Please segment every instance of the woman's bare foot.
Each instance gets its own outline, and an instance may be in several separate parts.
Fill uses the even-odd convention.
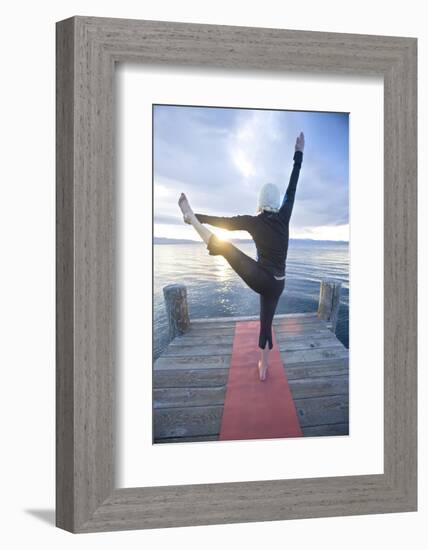
[[[268,366],[267,364],[263,364],[262,360],[259,360],[258,363],[259,377],[260,381],[265,381],[266,379]]]
[[[190,224],[191,223],[191,219],[194,214],[192,209],[191,208],[187,198],[184,193],[181,193],[178,203],[179,206],[183,214],[183,218],[185,222],[186,223]]]

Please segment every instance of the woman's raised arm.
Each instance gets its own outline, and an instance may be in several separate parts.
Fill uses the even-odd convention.
[[[196,218],[202,223],[207,223],[214,226],[225,229],[230,230],[245,230],[250,232],[251,228],[253,224],[253,216],[249,215],[240,215],[229,217],[225,217],[213,216],[195,213]]]
[[[290,219],[294,203],[296,188],[300,172],[303,156],[304,144],[305,146],[304,135],[302,131],[296,140],[294,157],[293,158],[294,163],[289,182],[279,213],[286,223],[288,223]]]

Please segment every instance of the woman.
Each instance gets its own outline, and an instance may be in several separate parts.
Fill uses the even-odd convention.
[[[282,203],[280,206],[280,192],[276,185],[269,183],[265,184],[260,191],[258,203],[258,216],[242,215],[230,217],[222,217],[194,214],[186,197],[182,192],[178,202],[185,222],[192,225],[206,244],[210,255],[223,255],[234,270],[248,286],[260,295],[260,329],[258,345],[261,351],[258,366],[260,380],[265,381],[269,362],[267,358],[272,347],[272,323],[275,311],[285,283],[285,267],[289,236],[289,223],[293,207],[297,183],[303,158],[304,142],[304,135],[302,131],[296,140],[294,158],[294,164],[289,183]],[[202,225],[204,223],[229,230],[246,230],[253,237],[257,251],[257,262],[249,257],[231,243],[219,240],[211,231]]]

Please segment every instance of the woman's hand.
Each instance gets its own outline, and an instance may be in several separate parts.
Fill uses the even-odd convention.
[[[296,138],[295,151],[300,151],[303,153],[304,148],[305,144],[305,141],[303,132],[301,132],[299,136]]]

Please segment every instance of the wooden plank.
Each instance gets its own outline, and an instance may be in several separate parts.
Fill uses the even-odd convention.
[[[234,337],[233,334],[227,335],[210,334],[204,335],[199,335],[187,334],[179,338],[175,338],[170,342],[169,346],[193,345],[204,345],[209,343],[212,344],[230,347],[232,346]]]
[[[231,353],[232,349],[232,345],[224,345],[208,343],[196,345],[188,341],[182,341],[180,345],[168,346],[162,354],[162,357],[169,357],[196,356],[201,357],[205,356],[222,355],[226,353]],[[333,350],[338,349],[348,351],[337,338],[333,337],[328,339],[314,339],[310,338],[297,340],[291,339],[280,344],[279,348],[281,352],[288,353],[299,350],[318,351],[322,351],[324,348]]]
[[[183,371],[184,375],[189,377],[188,371],[195,372],[194,378],[209,376],[205,371],[212,370],[215,372],[219,370],[228,371],[230,362],[230,355],[224,356],[202,357],[193,358],[181,357],[169,357],[165,358],[161,357],[154,363],[154,376],[163,371],[167,372],[171,371],[178,375],[178,371]],[[324,375],[337,374],[343,374],[348,368],[348,357],[337,358],[325,358],[318,360],[305,362],[289,363],[285,366],[286,374],[289,379],[298,378],[303,378],[311,376],[320,376],[319,369],[323,369]],[[202,374],[195,374],[200,370]]]
[[[316,332],[328,330],[333,334],[334,334],[330,329],[328,325],[323,322],[318,322],[320,323],[316,323],[294,324],[295,325],[290,324],[282,326],[273,326],[276,334],[284,333],[291,334],[298,334],[300,333],[305,334],[308,332]]]
[[[197,343],[190,340],[183,340],[167,347],[162,354],[163,357],[174,356],[183,356],[192,355],[196,356],[217,355],[222,355],[225,353],[231,353],[232,349],[232,343],[213,343],[210,338],[202,339]],[[305,338],[290,338],[285,340],[281,340],[279,347],[280,351],[291,351],[298,350],[327,348],[338,347],[345,347],[338,339],[333,336],[329,337],[315,338],[309,335]]]
[[[185,356],[180,357],[174,356],[161,356],[154,362],[154,370],[173,369],[194,369],[199,368],[203,369],[216,368],[229,368],[231,353],[222,355],[200,356]],[[323,363],[341,359],[348,360],[349,352],[345,347],[341,348],[332,348],[321,350],[300,350],[288,352],[286,350],[280,353],[286,368],[298,366],[302,366],[302,363],[307,363],[310,368],[314,367],[319,363]]]
[[[225,385],[227,382],[227,376],[223,374],[220,384],[217,376],[217,385],[208,386],[200,386],[201,382],[208,382],[205,380],[195,379],[200,385],[196,384],[194,379],[186,376],[184,380],[178,380],[174,370],[174,377],[169,377],[163,381],[163,386],[156,385],[154,392],[154,407],[170,407],[211,405],[224,403]],[[294,399],[321,396],[328,396],[348,393],[348,376],[343,374],[336,376],[328,376],[316,378],[289,380],[289,383]],[[182,384],[180,385],[170,385],[168,384]]]
[[[153,400],[154,408],[189,407],[196,407],[214,405],[223,405],[224,403],[226,389],[224,385],[220,387],[213,387],[205,388],[201,387],[195,388],[158,388],[153,390]]]
[[[348,392],[348,379],[347,370],[342,366],[337,366],[333,365],[326,369],[315,366],[311,374],[315,374],[318,376],[311,378],[307,376],[307,372],[300,369],[293,369],[291,373],[287,369],[286,372],[294,398],[306,397],[324,395],[334,395]],[[160,371],[155,373],[154,383],[155,389],[170,388],[183,388],[187,390],[191,388],[199,388],[199,391],[204,392],[208,388],[214,388],[219,387],[223,389],[227,381],[228,369],[220,369],[204,370],[170,370]],[[172,403],[168,406],[178,406],[188,402],[185,396],[182,402],[178,402],[178,405],[172,405]],[[162,400],[162,395],[160,392],[156,394],[158,399]],[[171,398],[169,395],[163,396],[167,400]],[[201,404],[209,404],[209,402],[204,402]]]
[[[219,369],[215,368],[209,369],[186,369],[181,370],[179,369],[161,369],[154,372],[154,387],[158,388],[167,387],[208,387],[221,386],[227,383],[228,369]],[[320,363],[315,366],[310,366],[302,365],[285,369],[287,377],[289,381],[305,379],[309,379],[315,377],[327,377],[344,376],[348,374],[347,360],[340,360],[336,363]]]
[[[205,442],[218,441],[218,435],[213,435],[209,436],[184,437],[161,438],[154,441],[156,444],[161,443],[159,444],[172,443],[190,443]]]
[[[273,327],[284,327],[297,325],[301,326],[315,324],[319,324],[325,326],[330,325],[329,321],[320,318],[315,315],[310,317],[303,318],[295,317],[290,317],[286,319],[282,319],[275,316],[273,320]]]
[[[333,376],[321,376],[318,378],[312,378],[289,380],[289,385],[294,399],[310,397],[334,395],[348,395],[349,376],[346,373],[341,375]]]
[[[233,330],[236,322],[235,320],[226,321],[212,322],[207,320],[207,323],[196,323],[196,324],[192,321],[190,326],[190,330],[195,331],[204,331],[216,329],[226,329]]]
[[[337,338],[337,337],[330,329],[326,328],[313,328],[310,330],[297,331],[293,331],[285,330],[279,331],[275,329],[275,335],[277,341],[294,340],[294,339],[298,340],[303,338],[307,338],[311,334],[314,338],[328,338],[332,337]]]
[[[303,320],[291,318],[286,320],[279,320],[274,319],[273,324],[274,327],[280,329],[291,329],[294,327],[316,326],[329,328],[330,322],[314,317],[312,318],[308,318]],[[225,320],[216,322],[212,322],[208,320],[204,323],[197,323],[191,322],[189,330],[199,331],[226,328],[233,328],[236,321],[245,320],[245,318],[235,318],[229,321]],[[252,320],[259,320],[258,316]]]
[[[206,407],[163,408],[154,410],[154,437],[156,441],[166,438],[196,437],[217,436],[219,432],[222,412],[222,406]],[[305,436],[326,435],[337,435],[344,434],[348,421],[348,414],[347,401],[343,395],[336,398],[332,397],[296,400],[296,407]]]
[[[205,336],[208,334],[215,336],[234,336],[234,324],[232,324],[228,327],[219,328],[213,325],[212,329],[206,328],[199,329],[198,327],[193,327],[186,333],[185,337],[194,336]]]
[[[326,359],[309,363],[303,363],[292,366],[284,366],[289,381],[296,379],[300,379],[323,376],[331,376],[348,374],[348,358],[340,358],[338,359]]]
[[[171,357],[160,356],[154,363],[154,370],[175,369],[192,369],[199,368],[203,369],[216,368],[229,368],[231,354],[225,354],[223,355],[217,355],[201,357],[195,356]]]
[[[308,338],[290,338],[286,340],[282,340],[278,345],[281,352],[286,352],[298,350],[304,350],[332,348],[340,347],[344,347],[342,343],[333,335],[329,337],[318,338],[311,336],[306,337]]]
[[[293,351],[281,352],[281,356],[285,367],[301,363],[306,363],[314,361],[319,361],[325,359],[331,359],[348,358],[349,354],[348,350],[341,344],[336,347],[332,347],[324,349],[299,350]]]
[[[162,353],[162,357],[196,357],[213,356],[218,355],[222,356],[226,353],[232,353],[232,346],[224,346],[213,344],[208,344],[197,346],[190,344],[183,344],[179,346],[171,346],[165,349],[166,350]]]
[[[174,338],[169,345],[171,346],[192,345],[197,345],[214,344],[219,345],[232,346],[234,336],[232,332],[225,334],[219,333],[213,329],[213,332],[209,331],[187,333],[182,336]],[[301,341],[309,338],[318,339],[328,338],[338,340],[329,329],[318,329],[320,330],[295,331],[291,334],[286,331],[275,332],[278,343],[291,341],[289,340]]]
[[[223,386],[227,383],[228,369],[223,369],[214,368],[210,369],[190,369],[182,370],[178,369],[170,370],[156,370],[153,374],[153,384],[155,388],[161,388],[168,387],[172,388],[187,387],[208,387]]]
[[[330,436],[349,435],[349,423],[335,423],[333,424],[328,424],[316,426],[309,426],[303,428],[303,432],[305,437],[309,437]]]
[[[251,316],[240,316],[226,317],[204,318],[196,318],[191,320],[191,323],[198,324],[214,323],[225,322],[232,322],[248,320],[257,320],[259,317],[259,315],[253,315]],[[274,317],[277,319],[286,320],[292,318],[298,318],[303,320],[305,319],[318,318],[317,312],[305,312],[303,313],[278,314]]]
[[[335,396],[319,397],[303,399],[296,399],[295,403],[300,422],[302,428],[309,426],[317,426],[323,424],[344,423],[348,422],[348,414],[349,402],[348,395],[339,395]]]
[[[169,437],[189,437],[211,435],[218,435],[220,430],[220,426],[223,408],[222,406],[210,406],[206,407],[198,407],[168,408],[154,409],[154,439]]]
[[[314,329],[300,332],[274,331],[278,343],[291,340],[290,339],[298,341],[306,339],[309,337],[312,337],[317,339],[328,338],[333,338],[337,340],[337,337],[330,331],[332,330],[321,328],[323,329]]]
[[[300,321],[296,319],[278,322],[274,320],[273,325],[274,328],[280,330],[291,330],[296,327],[302,328],[309,327],[330,328],[330,323],[324,320],[314,318],[303,321]],[[186,334],[190,331],[199,332],[221,329],[233,329],[236,322],[227,322],[223,321],[217,323],[191,324],[189,330]],[[258,321],[258,318],[253,320]]]
[[[333,424],[327,424],[316,426],[310,426],[303,428],[304,437],[340,436],[345,436],[349,435],[349,423],[335,423]],[[176,443],[190,443],[219,441],[219,436],[217,435],[206,436],[188,437],[182,437],[160,438],[153,441],[157,444]]]

